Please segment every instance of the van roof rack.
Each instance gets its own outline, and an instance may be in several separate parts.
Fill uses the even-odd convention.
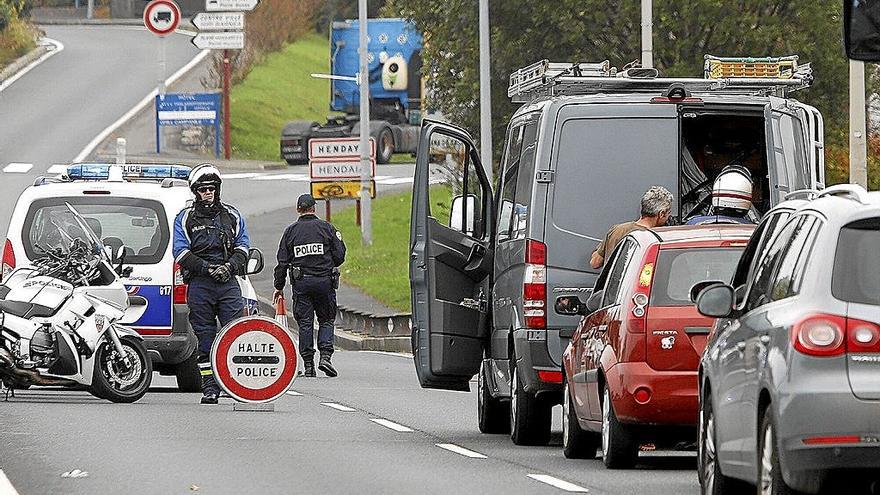
[[[787,97],[789,93],[809,87],[813,79],[810,63],[797,65],[798,56],[776,57],[719,57],[705,55],[704,78],[673,78],[659,77],[658,70],[642,68],[633,68],[620,72],[607,61],[596,63],[562,63],[543,60],[517,70],[510,75],[508,97],[515,103],[527,103],[541,97],[564,95],[585,95],[605,93],[646,93],[663,91],[673,84],[679,84],[692,93],[717,93],[756,96],[774,96]]]

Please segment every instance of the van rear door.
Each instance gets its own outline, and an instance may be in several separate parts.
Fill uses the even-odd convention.
[[[768,167],[771,184],[771,206],[775,206],[783,201],[786,194],[792,191],[814,187],[816,174],[811,170],[810,159],[806,144],[813,141],[807,137],[808,125],[803,118],[804,113],[794,103],[782,98],[770,97],[770,101],[765,107],[765,127]]]
[[[489,317],[488,304],[493,257],[491,240],[494,230],[491,186],[484,172],[472,140],[465,130],[449,125],[425,120],[422,128],[415,172],[411,218],[410,253],[410,272],[413,318],[412,341],[416,371],[422,387],[468,391],[470,378],[478,372],[482,356],[483,343],[488,335]]]

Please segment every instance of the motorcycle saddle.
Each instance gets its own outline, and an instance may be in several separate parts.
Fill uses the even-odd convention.
[[[11,315],[26,319],[34,317],[52,317],[57,309],[37,304],[22,302],[0,300],[0,310]]]

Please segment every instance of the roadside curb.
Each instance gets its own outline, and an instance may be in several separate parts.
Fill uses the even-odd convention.
[[[82,26],[92,25],[95,26],[110,26],[114,25],[123,26],[139,26],[145,29],[144,22],[142,18],[120,19],[96,19],[60,18],[56,19],[43,18],[39,19],[31,19],[32,23],[38,26],[45,25],[59,25]],[[196,31],[196,29],[188,20],[184,21],[182,20],[177,30],[178,32],[183,31]]]
[[[253,171],[284,170],[288,169],[287,164],[283,163],[267,162],[252,160],[230,160],[218,159],[212,156],[207,155],[203,157],[174,157],[164,153],[161,155],[126,155],[126,161],[130,163],[152,163],[175,164],[185,165],[193,167],[202,163],[210,162],[216,166],[222,171]],[[117,155],[98,153],[94,155],[96,160],[113,162]]]
[[[45,44],[41,44],[23,56],[18,58],[6,67],[0,72],[0,85],[17,74],[20,71],[24,69],[50,51],[50,45]]]

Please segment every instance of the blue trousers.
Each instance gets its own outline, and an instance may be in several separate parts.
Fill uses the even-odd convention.
[[[244,303],[240,288],[235,278],[225,283],[219,283],[210,278],[202,277],[196,277],[189,282],[188,293],[189,320],[198,340],[198,348],[200,352],[209,355],[218,329],[217,320],[219,319],[221,328],[231,321],[244,315]]]
[[[330,277],[305,277],[295,281],[293,290],[294,302],[293,311],[299,330],[299,337],[300,353],[303,359],[307,361],[312,360],[315,353],[313,329],[315,316],[317,316],[318,326],[317,346],[322,356],[330,356],[333,352],[334,325],[337,309],[335,291]]]

